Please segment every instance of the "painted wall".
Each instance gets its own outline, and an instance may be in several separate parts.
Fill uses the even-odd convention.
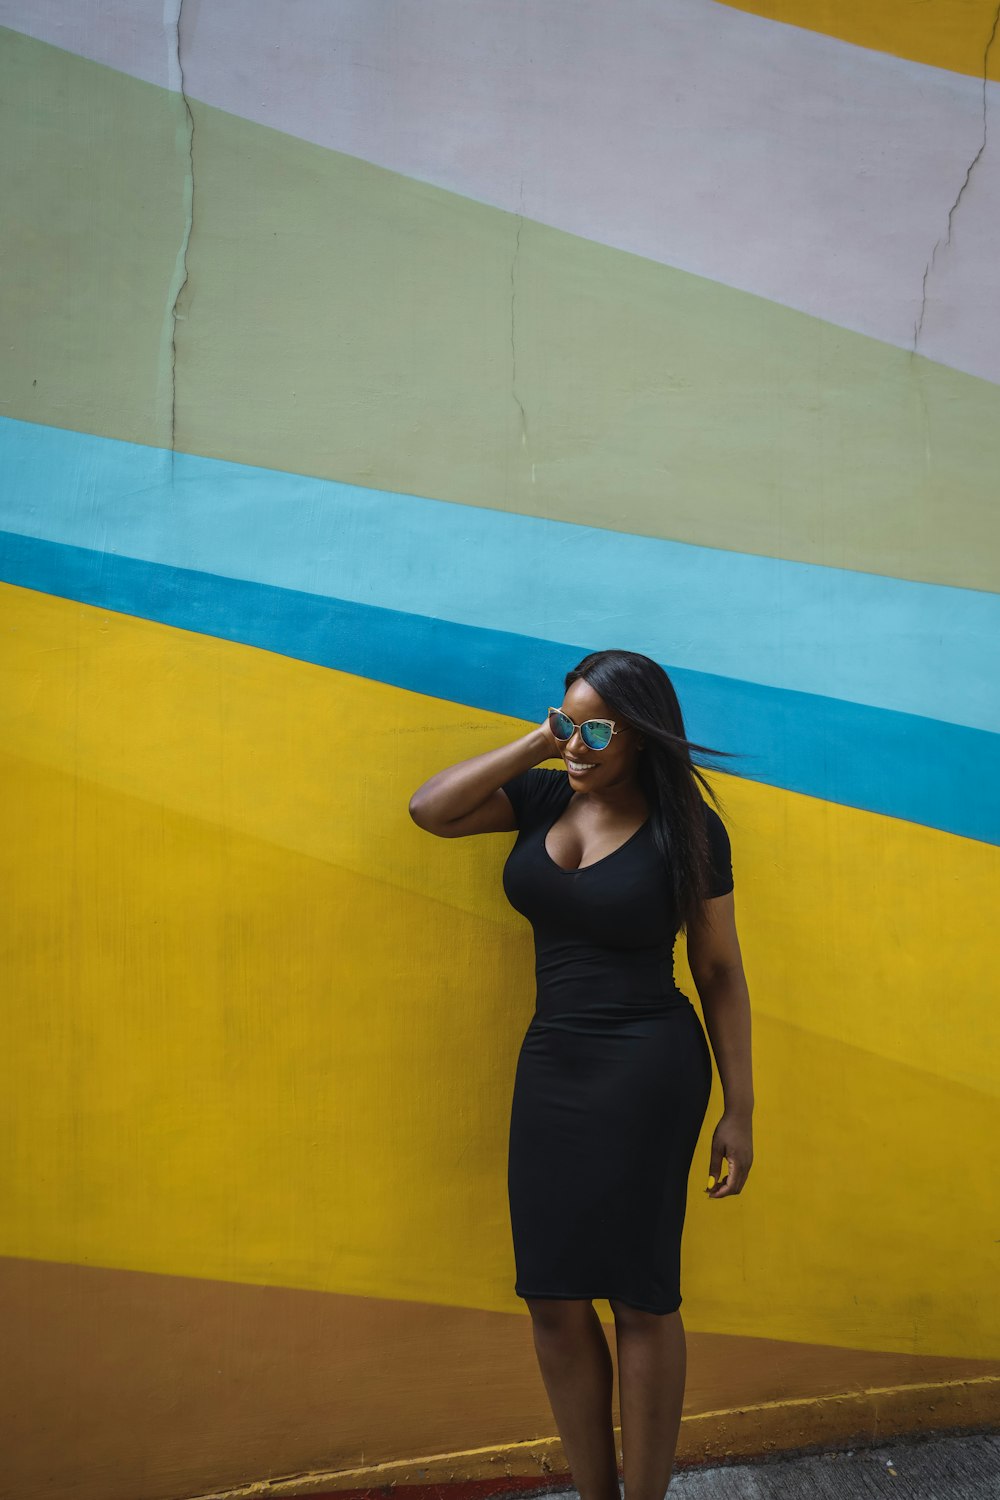
[[[534,1003],[530,932],[504,903],[498,877],[510,837],[436,842],[409,822],[409,793],[435,769],[524,732],[584,651],[615,644],[655,655],[675,677],[692,737],[741,753],[733,775],[716,775],[733,843],[737,911],[755,1014],[757,1162],[745,1195],[721,1206],[699,1194],[718,1093],[693,1175],[683,1263],[689,1374],[682,1458],[1000,1418],[996,1196],[988,1161],[1000,1077],[994,940],[1000,822],[996,752],[1000,432],[1000,157],[988,134],[1000,56],[990,5],[780,3],[336,1],[2,0],[3,233],[0,579],[4,791],[1,1314],[17,1341],[3,1372],[15,1427],[4,1478],[18,1496],[166,1499],[283,1475],[327,1475],[329,1490],[536,1477],[564,1467],[513,1279],[505,1187],[506,1126],[515,1055]],[[696,999],[679,943],[678,981]]]

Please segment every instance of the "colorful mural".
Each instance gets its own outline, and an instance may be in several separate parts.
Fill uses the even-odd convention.
[[[2,0],[0,41],[3,362],[0,368],[0,748],[6,792],[0,1314],[18,1341],[4,1378],[18,1418],[3,1477],[19,1499],[166,1500],[288,1474],[339,1492],[448,1481],[494,1489],[564,1470],[513,1277],[504,1176],[513,1063],[534,999],[530,933],[504,902],[498,877],[511,837],[429,840],[408,818],[410,792],[436,770],[536,724],[583,652],[613,645],[648,653],[671,671],[692,737],[740,755],[721,775],[754,1020],[756,1161],[746,1193],[722,1206],[703,1200],[697,1155],[683,1251],[689,1377],[680,1460],[1000,1418],[996,1195],[979,1150],[996,1118],[1000,1044],[992,929],[998,886],[1000,314],[998,159],[988,135],[1000,49],[989,5],[717,4],[712,0],[548,0],[540,6],[436,1]],[[697,997],[678,942],[678,983]]]

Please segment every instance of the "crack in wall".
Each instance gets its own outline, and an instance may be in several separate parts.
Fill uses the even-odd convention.
[[[165,353],[169,384],[169,442],[172,472],[176,442],[177,414],[177,329],[179,304],[189,279],[188,257],[194,225],[194,148],[195,122],[186,89],[182,57],[182,17],[184,0],[164,0],[163,24],[168,43],[168,87],[179,95],[183,110],[183,121],[177,132],[178,150],[186,156],[183,195],[184,226],[169,290],[164,340],[168,347]]]
[[[515,275],[520,249],[520,240],[524,221],[523,212],[518,214],[518,219],[514,253],[511,264],[510,277],[511,289],[510,312],[510,334],[512,373],[512,396],[519,409],[521,418],[521,442],[523,448],[527,444],[527,422],[525,408],[517,393],[515,333],[515,304],[516,296]],[[520,186],[520,202],[523,211],[523,177]]]
[[[1000,2],[993,18],[991,31],[985,46],[983,59],[982,98],[982,139],[978,149],[967,167],[964,179],[948,212],[946,233],[939,237],[925,266],[922,281],[921,306],[918,319],[914,325],[913,353],[917,352],[927,307],[927,287],[939,250],[951,245],[954,217],[974,171],[985,151],[988,138],[988,114],[987,110],[989,77],[988,72],[990,53],[996,39],[1000,20]]]

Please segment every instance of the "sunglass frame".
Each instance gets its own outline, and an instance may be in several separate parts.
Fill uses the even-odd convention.
[[[610,726],[612,736],[624,731],[615,727],[617,721],[601,718],[589,719],[580,724],[576,724],[563,710],[549,706],[547,717],[550,722],[552,715],[558,715],[566,719],[573,726],[573,730],[579,730],[584,742],[588,749],[596,753],[600,753],[610,747],[611,739],[604,746],[592,746],[587,740],[583,730],[589,725],[596,724],[604,726]],[[554,737],[562,743],[567,743],[573,737],[572,733],[564,738],[557,735],[549,721],[549,727]]]

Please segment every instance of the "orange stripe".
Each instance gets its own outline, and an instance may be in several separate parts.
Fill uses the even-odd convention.
[[[873,5],[863,0],[721,0],[731,7],[769,19],[818,32],[859,46],[944,69],[983,78],[985,58],[987,78],[1000,81],[1000,35],[992,37],[997,10],[991,0],[880,0]]]
[[[23,1413],[4,1448],[5,1494],[39,1494],[39,1433],[46,1432],[46,1493],[73,1494],[77,1500],[133,1500],[137,1494],[192,1494],[238,1486],[254,1475],[309,1474],[302,1491],[381,1496],[391,1487],[411,1500],[433,1493],[469,1499],[485,1479],[494,1494],[512,1477],[521,1491],[567,1470],[533,1351],[528,1315],[14,1259],[0,1259],[0,1319],[11,1354],[0,1371],[0,1404]],[[688,1331],[688,1371],[678,1464],[822,1441],[833,1443],[861,1431],[891,1433],[968,1423],[996,1398],[1000,1362],[844,1348]],[[613,1325],[605,1328],[616,1361]]]

